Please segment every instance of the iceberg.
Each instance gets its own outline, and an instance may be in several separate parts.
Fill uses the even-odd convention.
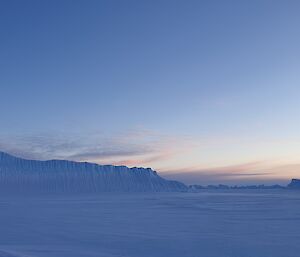
[[[85,162],[78,162],[63,160],[52,160],[46,161],[28,160],[16,157],[0,151],[0,192],[30,192],[34,191],[49,192],[136,192],[160,192],[187,191],[187,186],[180,182],[167,180],[159,176],[156,171],[149,168],[129,168],[125,166],[101,165]]]

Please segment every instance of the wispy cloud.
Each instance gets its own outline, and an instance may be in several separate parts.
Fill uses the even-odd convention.
[[[24,158],[44,160],[49,159],[65,159],[77,161],[88,161],[103,164],[150,167],[155,169],[168,178],[180,180],[189,184],[197,183],[202,184],[231,183],[231,184],[252,183],[257,183],[261,182],[268,183],[284,183],[290,178],[300,176],[300,162],[289,160],[285,158],[268,161],[264,159],[259,161],[243,162],[239,164],[229,165],[220,165],[225,162],[231,164],[239,160],[235,155],[235,160],[226,160],[228,155],[224,159],[223,154],[216,154],[222,141],[218,139],[208,140],[199,140],[188,136],[168,135],[154,131],[143,129],[136,129],[112,135],[106,135],[99,133],[91,133],[85,136],[74,134],[60,134],[26,135],[10,137],[0,135],[0,150],[5,151]],[[233,152],[235,154],[239,152]]]
[[[111,136],[103,135],[99,133],[90,134],[85,136],[79,135],[52,134],[36,135],[26,135],[10,137],[0,137],[0,150],[8,152],[24,158],[45,160],[48,159],[66,159],[78,161],[90,161],[105,164],[126,165],[130,166],[145,165],[150,166],[154,162],[158,162],[169,158],[188,148],[193,144],[191,139],[187,137],[182,137],[165,135],[154,131],[143,129],[138,129],[125,132]]]
[[[154,162],[164,161],[165,160],[171,158],[172,155],[176,153],[173,152],[167,153],[160,152],[156,153],[154,152],[149,156],[143,156],[139,159],[126,159],[119,161],[113,162],[110,164],[117,165],[135,166],[138,165],[149,165]]]
[[[228,184],[255,184],[260,183],[273,184],[275,183],[286,184],[289,179],[296,177],[300,175],[300,163],[296,164],[284,165],[276,163],[260,161],[252,162],[233,165],[210,168],[199,168],[195,167],[185,168],[173,170],[165,170],[163,173],[164,176],[168,178],[181,180],[189,184],[202,184],[202,185],[223,183]],[[290,176],[289,178],[287,174]]]

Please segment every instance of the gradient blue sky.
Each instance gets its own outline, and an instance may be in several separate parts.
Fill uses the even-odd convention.
[[[300,176],[300,17],[300,1],[290,1],[115,1],[13,1],[0,2],[0,89],[0,106],[1,114],[0,149],[28,158],[45,159],[59,158],[102,163],[123,164],[130,166],[149,166],[157,170],[167,177],[180,179],[188,183],[285,183],[289,178]]]

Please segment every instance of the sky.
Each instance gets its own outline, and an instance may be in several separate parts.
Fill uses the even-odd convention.
[[[270,1],[266,0],[220,1],[167,0],[139,1],[127,0],[73,1],[63,0],[27,1],[5,0],[0,2],[0,150],[25,158],[45,160],[50,159],[67,159],[77,161],[88,161],[104,164],[151,167],[167,178],[177,179],[190,184],[258,184],[286,183],[292,177],[300,177],[300,26],[300,1]]]

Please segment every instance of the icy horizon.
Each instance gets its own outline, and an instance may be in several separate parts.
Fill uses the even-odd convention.
[[[157,172],[149,168],[136,167],[130,168],[125,166],[101,165],[95,163],[83,162],[77,162],[65,160],[45,160],[45,161],[25,159],[13,156],[13,155],[0,151],[0,172],[1,182],[6,187],[9,180],[15,180],[19,183],[23,183],[28,184],[32,176],[36,176],[35,180],[41,180],[40,190],[44,187],[49,187],[50,185],[47,181],[49,178],[55,184],[63,178],[61,177],[53,177],[53,174],[57,174],[63,172],[70,175],[64,175],[66,180],[65,182],[58,182],[60,183],[69,184],[68,180],[73,180],[77,176],[84,176],[80,179],[83,180],[91,179],[91,182],[86,182],[88,187],[93,188],[92,191],[103,191],[107,190],[118,191],[119,188],[111,189],[101,182],[100,181],[96,182],[99,178],[98,176],[109,175],[105,180],[107,184],[108,179],[112,179],[112,183],[116,183],[120,186],[119,190],[148,191],[151,187],[147,189],[147,185],[145,188],[135,189],[135,185],[139,180],[126,182],[126,177],[122,175],[128,173],[140,175],[149,175],[154,178],[158,178],[162,181],[160,183],[168,182],[160,177]],[[200,186],[211,189],[238,188],[252,188],[256,185],[252,184],[242,185],[235,184],[231,185],[227,185],[220,183],[214,183],[206,185],[203,182],[197,185]],[[154,191],[175,191],[179,190],[183,191],[187,191],[189,188],[182,183],[172,181],[174,188],[162,187],[160,189],[152,186]],[[283,188],[285,186],[257,184],[257,188]],[[82,185],[74,183],[72,190],[76,190],[76,186],[80,188]],[[89,174],[94,175],[90,178],[84,174]],[[95,183],[100,183],[97,188],[94,187]],[[125,189],[130,184],[132,189]],[[122,183],[116,182],[121,178]],[[114,177],[117,174],[120,178]],[[24,181],[20,182],[23,176]],[[130,183],[125,188],[126,183]],[[78,175],[81,171],[82,175]],[[195,183],[190,184],[195,186]],[[96,177],[92,177],[96,174]],[[23,185],[20,184],[19,187]]]

